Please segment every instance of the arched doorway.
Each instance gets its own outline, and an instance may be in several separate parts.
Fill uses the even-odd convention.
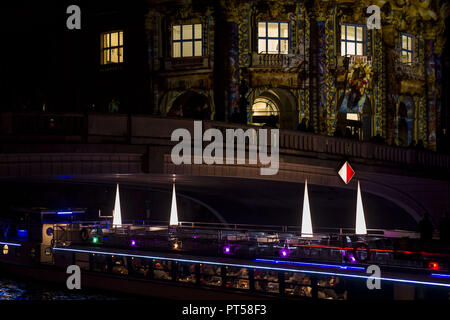
[[[370,140],[371,136],[372,115],[371,110],[370,100],[366,100],[360,112],[339,112],[337,119],[336,136],[344,136],[348,138],[354,138],[360,140],[366,141]]]
[[[273,89],[269,89],[264,91],[256,97],[253,100],[249,107],[249,118],[248,120],[249,124],[261,125],[265,125],[282,129],[286,129],[295,130],[298,123],[298,114],[295,99],[289,90],[281,88],[275,88]]]
[[[208,99],[207,97],[203,95],[193,91],[189,91],[180,95],[173,103],[167,115],[168,116],[188,118],[200,120],[211,120],[211,110]]]
[[[251,124],[260,125],[267,125],[273,127],[279,127],[279,118],[280,114],[279,110],[274,101],[268,98],[264,97],[258,97],[254,102],[252,106],[251,113]]]

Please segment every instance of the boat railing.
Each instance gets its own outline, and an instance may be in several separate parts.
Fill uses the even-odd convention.
[[[233,230],[240,231],[253,231],[251,230],[260,231],[273,232],[288,233],[301,233],[301,227],[297,226],[267,225],[241,224],[231,223],[201,222],[180,221],[177,226],[182,228],[201,229]],[[418,234],[412,231],[404,230],[389,230],[372,228],[367,230],[369,236],[384,236],[387,231],[392,237],[397,233],[407,234],[411,237],[416,237]],[[321,233],[326,233],[344,235],[355,235],[355,228],[350,227],[340,228],[333,228],[321,227],[314,229],[314,232]],[[168,221],[154,220],[125,220],[124,223],[135,226],[168,226]]]
[[[255,237],[263,237],[271,234],[275,234],[282,240],[301,235],[301,228],[297,226],[263,225],[243,224],[229,224],[209,222],[200,222],[180,221],[177,226],[169,226],[168,221],[154,220],[124,220],[122,226],[113,226],[109,220],[95,220],[91,221],[73,221],[69,223],[62,223],[54,224],[54,230],[58,232],[58,240],[64,235],[65,238],[70,237],[66,232],[67,230],[76,231],[81,231],[81,229],[93,230],[100,230],[104,233],[127,236],[139,234],[146,234],[158,232],[169,232],[176,227],[177,232],[193,233],[200,232],[204,238],[209,233],[211,237],[215,236],[221,239],[231,234],[240,233],[244,234],[248,233]],[[416,231],[401,230],[367,229],[367,237],[379,237],[398,238],[403,237],[416,238],[420,237]],[[321,227],[314,229],[315,238],[328,237],[335,235],[344,236],[355,236],[355,228],[331,228]],[[3,234],[7,232],[11,237],[14,231],[9,227],[9,223],[0,221],[1,238],[7,237]]]
[[[291,258],[341,262],[344,254],[358,250],[356,246],[358,242],[364,242],[370,245],[371,262],[389,265],[396,265],[417,268],[426,268],[428,261],[438,261],[444,270],[448,268],[450,253],[448,249],[430,248],[431,252],[427,255],[421,251],[428,251],[421,248],[419,241],[414,240],[415,233],[403,230],[393,230],[369,229],[369,234],[361,237],[355,236],[353,228],[320,228],[314,229],[314,236],[310,238],[302,237],[299,228],[294,226],[259,226],[244,224],[231,224],[226,228],[217,223],[180,222],[178,226],[169,227],[167,221],[141,221],[137,223],[125,220],[122,226],[113,226],[107,221],[79,221],[74,223],[54,224],[51,246],[92,245],[143,250],[174,250],[175,243],[180,250],[188,252],[193,250],[203,254],[222,254],[225,247],[230,246],[236,256],[249,257],[280,257],[280,250],[287,247],[291,252]],[[362,248],[362,254],[369,253],[368,249]],[[0,223],[0,230],[4,230],[5,225]],[[15,240],[12,233],[8,240]],[[415,250],[412,245],[418,245]],[[0,239],[5,237],[0,234]]]

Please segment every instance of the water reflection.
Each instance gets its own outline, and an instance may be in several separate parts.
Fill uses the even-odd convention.
[[[80,291],[70,291],[67,289],[63,289],[45,284],[14,279],[0,278],[0,300],[119,300],[119,298],[112,295],[107,295],[90,292],[84,290]]]

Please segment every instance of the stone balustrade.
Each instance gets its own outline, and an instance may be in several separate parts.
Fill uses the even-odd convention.
[[[283,54],[260,54],[254,53],[253,56],[253,67],[262,67],[281,68],[283,65]]]
[[[167,146],[175,143],[169,140],[174,129],[181,128],[186,128],[193,134],[193,120],[161,117],[143,115],[103,114],[89,113],[91,114],[71,113],[54,114],[48,113],[0,113],[0,143],[38,143],[60,142],[83,143],[125,143],[135,145],[163,144]],[[350,159],[364,161],[374,164],[398,166],[402,167],[433,168],[450,170],[450,155],[440,154],[432,151],[398,147],[337,137],[324,136],[301,131],[280,130],[280,154],[286,153],[301,156],[306,154],[310,157],[314,155],[321,158],[340,159]],[[241,128],[245,131],[249,128],[260,128],[240,124],[210,121],[203,121],[203,130],[210,128],[218,128],[224,132],[226,128],[234,129]],[[55,122],[52,128],[51,119]]]

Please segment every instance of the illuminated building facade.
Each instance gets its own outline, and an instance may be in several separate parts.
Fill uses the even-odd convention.
[[[441,86],[446,83],[444,58],[446,30],[445,25],[449,10],[444,1],[365,0],[361,1],[341,0],[330,1],[276,0],[215,0],[157,0],[125,5],[121,3],[82,4],[83,22],[81,31],[61,31],[58,37],[64,33],[67,48],[83,45],[83,52],[78,56],[71,54],[71,59],[58,58],[62,64],[48,68],[65,71],[64,64],[84,80],[74,83],[67,79],[51,87],[64,86],[65,90],[47,91],[47,110],[59,110],[67,96],[73,95],[70,111],[79,110],[128,113],[142,113],[173,117],[216,120],[275,126],[281,129],[309,131],[324,135],[349,137],[365,141],[373,140],[403,147],[418,145],[435,151],[439,142],[448,141],[449,100]],[[369,15],[366,10],[372,4],[381,8],[381,29],[369,29],[366,23]],[[20,103],[12,98],[16,109]],[[55,50],[49,50],[48,54],[55,55]]]
[[[175,115],[207,119],[245,120],[249,123],[275,125],[282,129],[308,128],[312,131],[325,135],[350,136],[369,141],[378,135],[389,144],[407,146],[423,143],[427,148],[435,150],[441,115],[441,57],[444,47],[444,34],[446,7],[435,1],[413,1],[408,4],[397,1],[323,1],[230,1],[206,3],[194,2],[168,6],[164,3],[151,7],[146,19],[152,77],[153,104],[162,115]],[[368,30],[366,9],[371,3],[381,7],[381,29]]]

